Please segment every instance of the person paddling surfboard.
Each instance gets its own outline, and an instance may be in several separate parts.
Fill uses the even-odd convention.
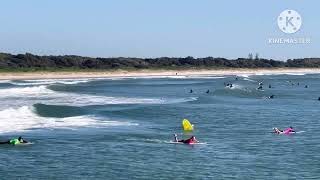
[[[274,132],[274,133],[281,134],[288,134],[297,132],[295,131],[294,131],[292,127],[290,127],[284,130],[281,130],[277,128],[273,128]]]
[[[194,137],[196,136],[192,136],[188,139],[184,140],[178,140],[177,134],[174,134],[174,142],[180,142],[186,144],[192,144],[199,143],[199,141]]]
[[[0,142],[0,144],[9,144],[13,145],[24,144],[28,143],[28,141],[24,140],[21,136],[18,138],[14,138],[4,142]]]

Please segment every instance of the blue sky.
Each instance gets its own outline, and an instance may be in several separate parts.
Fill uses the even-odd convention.
[[[259,53],[261,57],[281,59],[304,57],[320,57],[319,47],[320,43],[320,10],[319,12],[320,2],[316,1],[288,0],[268,0],[264,1],[250,0],[223,0],[219,1],[211,0],[157,0],[41,0],[12,0],[0,3],[0,52],[23,53],[28,52],[43,55],[61,55],[70,54],[95,57],[160,57],[164,56],[171,57],[182,57],[186,56],[203,57],[209,56],[230,58],[247,57],[248,53]],[[287,35],[279,30],[276,21],[279,14],[285,9],[292,9],[299,12],[303,20],[302,28],[295,34]],[[280,45],[268,44],[268,38],[274,37],[306,37],[311,38],[311,44],[301,44],[297,45],[287,44]]]

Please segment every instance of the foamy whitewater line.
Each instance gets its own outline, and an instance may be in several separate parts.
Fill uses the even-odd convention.
[[[256,73],[253,75],[260,76],[266,76],[281,75],[290,75],[297,76],[301,76],[309,74],[315,74],[313,73],[297,73],[291,72],[293,73],[289,72],[277,72],[273,73]]]
[[[230,89],[242,89],[244,87],[242,85],[234,84],[233,83],[233,87]]]
[[[242,79],[248,81],[253,82],[257,82],[257,81],[247,78]]]
[[[232,84],[234,85],[230,88],[231,87],[225,87],[225,89],[236,90],[242,90],[247,91],[249,90],[245,88],[241,85],[237,84]]]
[[[57,79],[53,78],[47,79],[30,79],[24,80],[22,81],[31,82],[39,82],[54,81],[88,81],[99,80],[110,79],[107,77],[100,77],[102,78],[98,77],[100,78],[96,77],[98,78],[61,78]]]
[[[6,133],[24,131],[32,129],[50,129],[69,128],[92,127],[96,127],[96,128],[100,127],[113,126],[136,126],[139,124],[127,122],[111,121],[103,121],[94,117],[86,116],[79,116],[63,118],[47,118],[38,116],[34,111],[33,107],[24,106],[19,108],[10,108],[0,111],[0,134]]]
[[[7,83],[11,82],[11,80],[0,80],[0,83]]]
[[[139,98],[117,97],[111,97],[81,94],[62,92],[58,92],[48,89],[47,86],[42,85],[40,86],[26,87],[10,88],[4,89],[0,89],[0,98],[18,98],[22,101],[31,101],[31,103],[40,103],[56,105],[82,106],[95,105],[118,104],[165,104],[178,103],[192,101],[197,100],[197,98],[178,98],[174,99],[162,98]]]
[[[189,76],[183,75],[178,75],[166,76],[162,75],[164,76],[139,76],[123,77],[119,77],[119,80],[128,79],[161,79],[165,78],[176,79],[220,79],[225,78],[227,77],[221,76],[204,75],[187,75]],[[117,78],[113,78],[111,79],[118,80]]]
[[[22,86],[39,85],[43,85],[60,84],[65,84],[69,85],[74,84],[85,83],[95,80],[93,79],[49,79],[45,80],[19,80],[22,82],[10,81],[8,82],[14,85]]]
[[[179,75],[175,76],[175,75],[170,76],[166,75],[162,75],[160,76],[138,76],[118,77],[107,77],[87,78],[82,78],[72,79],[68,78],[58,79],[37,79],[23,80],[19,80],[18,82],[14,80],[0,80],[0,83],[9,83],[13,85],[21,86],[42,85],[63,84],[71,85],[74,84],[85,83],[93,81],[102,80],[115,80],[136,79],[154,79],[159,78],[159,79],[163,78],[178,79],[219,79],[226,78],[225,76],[221,76],[203,75],[187,75],[189,76]]]
[[[47,88],[47,86],[43,85],[40,86],[24,87],[11,88],[1,89],[0,90],[0,96],[3,97],[22,97],[22,98],[27,95],[34,95],[32,96],[45,95],[54,94],[55,92]]]
[[[236,76],[240,77],[249,78],[250,75],[248,74],[240,74]]]
[[[285,75],[289,75],[300,76],[306,75],[306,73],[284,73]]]

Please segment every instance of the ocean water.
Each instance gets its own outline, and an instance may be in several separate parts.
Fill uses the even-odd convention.
[[[22,136],[34,144],[17,146],[7,145],[0,145],[0,179],[175,179],[320,179],[320,133],[319,129],[320,87],[320,74],[299,74],[265,75],[252,75],[232,76],[179,76],[132,78],[62,79],[0,81],[0,140],[5,141],[14,137]],[[187,138],[194,134],[203,144],[194,145],[174,144],[170,143],[175,132],[181,138]],[[271,132],[274,126],[282,129],[292,126],[301,133],[289,135],[277,135]],[[181,128],[182,118],[188,118],[194,125],[195,129],[194,133],[184,133]],[[259,82],[263,82],[265,88],[261,91],[256,89]],[[233,83],[233,88],[225,87],[223,83]],[[274,95],[274,99],[268,99],[269,95]]]

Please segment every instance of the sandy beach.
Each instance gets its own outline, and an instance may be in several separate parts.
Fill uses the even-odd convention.
[[[213,76],[236,75],[251,75],[290,74],[294,74],[299,75],[320,73],[320,69],[316,68],[309,68],[311,69],[303,68],[287,68],[289,69],[283,68],[279,69],[233,69],[211,70],[150,70],[128,71],[118,70],[118,71],[84,72],[6,72],[0,73],[0,80],[12,80],[35,79],[64,79],[87,78],[95,78],[130,77],[163,76]]]

